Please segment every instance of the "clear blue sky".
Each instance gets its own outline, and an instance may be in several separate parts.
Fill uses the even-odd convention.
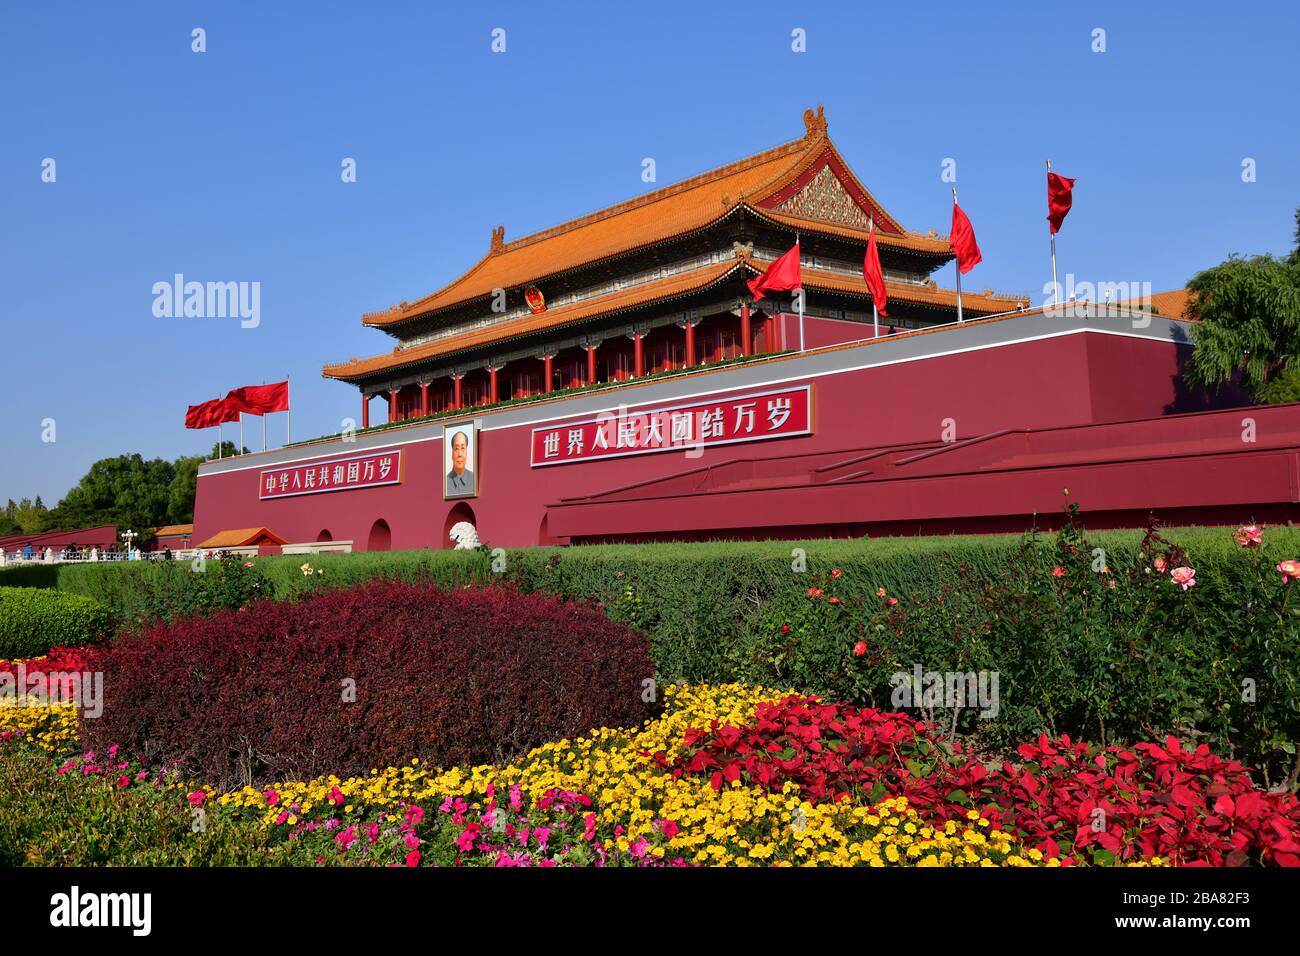
[[[1296,3],[945,4],[793,3],[514,4],[165,2],[120,4],[8,1],[0,8],[0,301],[4,310],[0,498],[41,495],[50,506],[99,458],[130,451],[169,458],[208,450],[216,435],[182,428],[185,407],[239,385],[292,377],[295,437],[329,433],[360,410],[356,389],[320,378],[322,363],[388,351],[391,339],[359,325],[360,313],[424,295],[459,275],[485,252],[496,223],[514,238],[655,188],[640,181],[642,158],[655,158],[660,186],[802,135],[802,109],[823,102],[832,138],[880,201],[909,229],[949,231],[950,193],[940,178],[942,160],[956,158],[960,193],[985,255],[967,285],[1040,295],[1048,270],[1043,159],[1080,182],[1058,246],[1062,270],[1093,281],[1149,281],[1161,292],[1232,253],[1286,252],[1300,195],[1300,141],[1295,82]],[[189,279],[261,282],[261,326],[242,330],[234,319],[154,318],[152,285],[180,271]],[[342,158],[357,159],[358,183],[340,182]],[[207,53],[191,53],[192,28],[207,30]],[[57,183],[41,183],[41,161],[57,160]],[[806,29],[807,53],[791,52],[792,29]],[[1256,159],[1258,182],[1242,183],[1241,161]],[[506,29],[506,53],[489,50],[494,27]],[[57,442],[41,442],[44,418],[56,420]],[[1106,53],[1092,53],[1092,30],[1106,30]],[[283,440],[283,416],[274,417],[270,435]]]

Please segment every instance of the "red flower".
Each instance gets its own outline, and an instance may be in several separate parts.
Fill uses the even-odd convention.
[[[837,604],[841,603],[841,599],[838,597],[832,597],[828,599],[829,603],[833,604]]]
[[[863,641],[859,641],[854,646],[854,654],[859,657],[863,656],[867,651],[867,644]]]
[[[202,790],[193,792],[188,795],[188,800],[192,806],[199,807],[206,801],[207,794]]]
[[[822,589],[815,587],[810,587],[808,591],[808,596],[811,598],[815,598],[821,596],[823,593]]]
[[[789,634],[791,629],[789,624],[783,624],[781,627],[781,631],[783,635]]]
[[[1052,575],[1059,578],[1063,576],[1067,573],[1064,568],[1060,566],[1057,566],[1052,569]]]
[[[417,850],[412,850],[406,855],[405,864],[409,868],[418,867],[421,861],[421,853]]]
[[[842,577],[843,573],[842,569],[838,568],[834,568],[831,572],[832,578],[838,579]]]
[[[119,789],[124,789],[130,786],[130,782],[129,776],[123,775],[118,778],[117,785]]]

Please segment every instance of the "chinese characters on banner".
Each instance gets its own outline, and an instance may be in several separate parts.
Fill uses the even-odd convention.
[[[354,456],[266,470],[261,472],[259,482],[259,499],[267,499],[396,484],[401,482],[401,449],[390,449],[383,451],[366,453]]]
[[[802,386],[668,408],[609,412],[590,420],[535,428],[532,433],[531,463],[534,467],[650,453],[804,435],[812,432],[810,385]]]

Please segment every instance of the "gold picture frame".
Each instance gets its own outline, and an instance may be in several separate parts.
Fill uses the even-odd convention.
[[[481,475],[479,465],[479,431],[477,421],[470,420],[443,425],[442,452],[442,466],[439,474],[444,500],[451,500],[477,497]],[[464,438],[464,461],[456,461],[457,438]]]

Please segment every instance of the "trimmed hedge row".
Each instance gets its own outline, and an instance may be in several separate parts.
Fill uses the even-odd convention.
[[[1274,782],[1293,773],[1300,709],[1293,698],[1300,667],[1288,649],[1300,648],[1300,596],[1291,603],[1272,565],[1300,557],[1300,529],[1266,528],[1263,552],[1242,550],[1226,528],[1178,528],[1161,532],[1197,571],[1197,586],[1182,593],[1165,576],[1154,598],[1139,589],[1103,602],[1088,584],[1066,593],[1046,589],[1064,535],[1040,535],[1026,552],[1020,535],[592,546],[471,552],[423,551],[258,559],[244,577],[247,587],[214,588],[213,563],[196,575],[187,563],[63,567],[57,587],[103,599],[129,622],[171,617],[193,607],[238,606],[245,592],[291,601],[320,590],[374,579],[429,580],[445,587],[505,582],[518,590],[600,601],[607,616],[648,634],[658,679],[715,682],[742,680],[890,706],[890,674],[920,664],[928,671],[998,671],[1001,676],[999,717],[978,723],[940,707],[926,715],[996,743],[1061,732],[1099,742],[1122,737],[1150,740],[1170,731],[1202,736],[1220,750],[1265,768]],[[1088,559],[1075,575],[1082,580],[1096,548],[1115,575],[1150,574],[1150,545],[1144,557],[1142,531],[1096,532],[1070,546],[1083,548]],[[825,587],[834,568],[834,594],[852,615],[809,616],[808,588]],[[878,607],[877,589],[898,598],[906,615],[892,619]],[[871,649],[861,661],[850,652],[859,639]],[[217,573],[237,575],[241,562],[228,562]]]
[[[0,587],[0,661],[44,656],[54,646],[78,647],[107,638],[112,633],[114,618],[109,608],[90,597],[43,588],[19,587]]]

